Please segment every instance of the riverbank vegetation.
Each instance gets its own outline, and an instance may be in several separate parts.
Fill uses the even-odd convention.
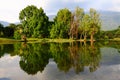
[[[10,38],[22,41],[40,41],[44,41],[44,40],[49,42],[56,41],[54,42],[59,41],[64,42],[69,41],[67,42],[77,40],[81,41],[85,41],[106,40],[120,40],[120,27],[119,25],[118,29],[110,31],[101,31],[101,24],[100,15],[96,10],[91,8],[89,11],[90,12],[85,12],[84,9],[77,7],[76,7],[74,11],[70,11],[70,10],[66,8],[62,9],[59,10],[53,21],[49,21],[49,19],[48,17],[42,8],[39,8],[39,10],[36,6],[32,5],[30,6],[28,6],[20,11],[19,16],[20,24],[9,24],[11,25],[4,27],[1,23],[0,26],[0,37]],[[30,40],[31,39],[33,40]]]

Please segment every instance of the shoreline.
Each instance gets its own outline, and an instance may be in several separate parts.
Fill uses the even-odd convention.
[[[27,41],[27,43],[45,43],[49,42],[47,43],[52,42],[61,43],[74,42],[78,41],[83,42],[85,42],[82,38],[82,40],[78,39],[79,40],[67,39],[53,39],[45,38],[41,39],[35,38],[28,38]],[[6,38],[0,38],[0,44],[11,44],[19,42],[25,42],[22,40],[18,40]],[[120,38],[115,38],[117,39],[106,39],[96,40],[97,41],[120,41]],[[87,42],[91,40],[86,40],[86,42]],[[94,41],[95,41],[95,40],[94,40]]]

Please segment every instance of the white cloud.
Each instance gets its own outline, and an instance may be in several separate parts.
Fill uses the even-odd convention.
[[[120,1],[118,0],[111,0],[111,5],[112,3],[111,7],[108,8],[108,10],[113,11],[119,11],[120,13]]]
[[[7,21],[12,23],[15,22],[19,21],[18,17],[19,19],[19,12],[28,5],[34,5],[38,7],[38,8],[41,7],[44,9],[46,8],[46,4],[47,4],[46,0],[4,0],[0,2],[0,20],[2,20]]]
[[[47,14],[56,14],[59,9],[63,8],[67,8],[72,10],[77,6],[78,6],[85,9],[86,10],[90,9],[88,8],[93,8],[103,10],[109,10],[116,11],[120,11],[120,0],[93,0],[95,1],[91,0],[2,0],[4,1],[0,1],[0,20],[4,20],[10,22],[14,22],[19,21],[18,16],[19,18],[19,12],[24,8],[29,5],[34,5],[38,7],[38,8],[41,7],[44,9]]]
[[[85,2],[87,0],[74,0],[72,1],[79,2]]]
[[[87,0],[60,0],[63,2],[85,2]]]

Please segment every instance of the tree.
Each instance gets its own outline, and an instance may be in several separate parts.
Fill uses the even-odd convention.
[[[4,33],[4,37],[9,37],[13,38],[15,30],[16,30],[16,24],[11,23],[10,25],[9,23],[9,25],[5,27],[3,33]]]
[[[13,23],[10,23],[8,27],[10,27],[14,29],[15,30],[17,25]]]
[[[21,36],[18,30],[14,32],[14,38],[17,39],[21,39]]]
[[[22,24],[18,24],[18,26],[17,24],[14,32],[14,36],[12,36],[16,39],[21,39],[23,34],[23,28]]]
[[[21,56],[20,61],[19,63],[21,68],[22,69],[29,74],[33,75],[37,73],[38,71],[42,72],[47,64],[48,64],[50,56],[48,55],[50,55],[49,52],[49,44],[43,44],[45,45],[41,44],[23,44],[20,49],[22,49],[17,51],[19,51],[19,52],[20,58]],[[21,54],[20,52],[21,51]]]
[[[4,36],[3,35],[4,27],[0,22],[0,37]]]
[[[76,6],[75,14],[75,18],[74,18],[76,25],[77,28],[76,31],[77,29],[76,34],[76,39],[78,39],[78,33],[79,33],[83,32],[78,28],[80,28],[82,24],[82,20],[85,14],[84,9],[77,7]]]
[[[90,11],[90,19],[91,17],[90,22],[90,32],[89,33],[91,37],[91,41],[95,40],[94,39],[94,35],[98,33],[99,32],[100,32],[101,23],[99,15],[96,10],[95,10],[91,8]]]
[[[69,31],[70,38],[72,38],[73,39],[74,37],[75,35],[77,39],[78,32],[78,28],[77,24],[74,20],[74,14],[72,14],[71,17],[71,21],[70,32]]]
[[[88,33],[90,29],[90,16],[87,14],[85,14],[81,22],[81,27],[80,27],[82,31],[81,36],[83,35],[84,39],[84,41],[86,41]]]
[[[54,20],[55,24],[53,25],[51,30],[50,33],[50,37],[53,38],[67,38],[68,37],[68,33],[70,26],[71,12],[66,8],[64,9],[62,9],[58,11],[57,15]]]
[[[80,34],[80,29],[79,29],[81,26],[81,22],[84,15],[85,14],[83,9],[78,7],[77,6],[75,12],[72,13],[71,18],[71,22],[70,33],[69,31],[70,38],[72,38],[73,39],[75,35],[76,40],[78,37],[78,31]]]
[[[14,33],[14,28],[13,28],[9,26],[8,26],[4,28],[4,32],[2,33],[4,33],[4,37],[13,37]]]
[[[117,38],[120,38],[120,26],[118,26],[118,29],[116,31],[114,36]]]
[[[48,18],[44,12],[44,11],[41,7],[39,10],[36,6],[30,5],[32,6],[28,6],[21,11],[19,15],[19,18],[24,28],[23,27],[23,31],[27,36],[28,37],[47,37],[49,32],[48,31]]]

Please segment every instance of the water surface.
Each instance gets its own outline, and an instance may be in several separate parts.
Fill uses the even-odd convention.
[[[6,44],[0,44],[0,80],[120,80],[120,75],[119,77],[120,71],[120,43],[118,42],[109,42],[105,43],[97,42],[91,45],[90,43],[83,43],[77,42],[75,43],[26,43]]]

